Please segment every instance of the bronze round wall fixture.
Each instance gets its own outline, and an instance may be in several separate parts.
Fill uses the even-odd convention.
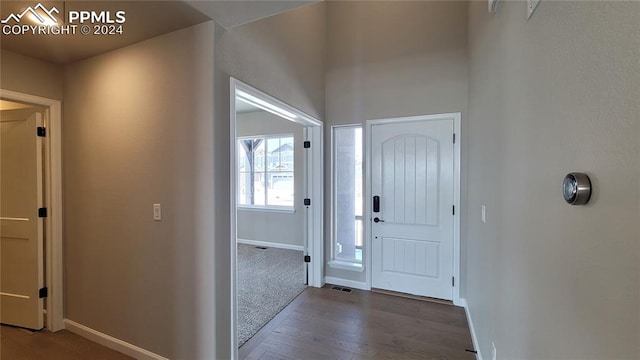
[[[572,205],[581,205],[585,204],[590,200],[591,194],[591,182],[589,178],[586,174],[574,172],[566,175],[563,182],[563,195],[566,202]]]

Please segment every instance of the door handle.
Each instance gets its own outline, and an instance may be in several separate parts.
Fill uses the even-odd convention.
[[[382,222],[386,222],[384,220],[380,219],[377,217],[376,217],[372,220],[376,223]]]
[[[380,196],[375,195],[377,196],[373,196],[373,212],[376,213],[380,212]]]

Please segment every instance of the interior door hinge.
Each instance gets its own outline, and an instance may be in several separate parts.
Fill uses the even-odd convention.
[[[457,134],[453,133],[453,142],[455,145],[456,141],[456,135]]]
[[[44,298],[48,297],[48,288],[46,287],[42,287],[44,288],[39,289],[39,298]]]
[[[452,277],[452,287],[455,287],[455,277]]]
[[[305,255],[304,258],[304,262],[306,263],[310,263],[311,261],[311,256],[309,255]]]
[[[309,198],[305,198],[304,201],[304,205],[306,206],[310,206],[311,204],[311,199]]]
[[[304,141],[303,145],[305,149],[310,148],[311,148],[311,142],[309,141]]]
[[[40,137],[46,137],[46,128],[44,127],[37,127],[37,136]]]
[[[45,218],[49,215],[48,214],[47,208],[39,208],[38,211],[38,217],[41,218]]]
[[[455,205],[453,205],[452,208],[452,215],[455,215]]]

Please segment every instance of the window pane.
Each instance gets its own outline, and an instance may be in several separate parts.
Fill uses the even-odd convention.
[[[335,192],[334,196],[335,202],[334,210],[335,222],[335,258],[343,260],[361,262],[362,256],[361,250],[362,244],[362,148],[362,132],[360,127],[339,127],[333,129],[334,178]]]
[[[238,139],[238,204],[248,206],[254,205],[259,206],[277,206],[294,207],[294,139],[292,135],[284,137],[266,137],[244,138]]]
[[[354,172],[355,176],[355,213],[358,217],[363,215],[363,180],[362,173],[363,169],[362,146],[362,128],[359,127],[354,129],[354,154],[355,158],[354,163],[355,168]],[[360,242],[360,246],[362,245]]]
[[[252,197],[250,184],[251,178],[251,173],[241,172],[238,178],[238,205],[250,205],[253,203],[251,197]]]
[[[264,171],[265,161],[265,144],[264,139],[254,139],[254,145],[255,149],[254,154],[254,171]]]
[[[265,205],[266,194],[265,189],[265,174],[257,172],[254,175],[254,200],[253,205]]]
[[[279,158],[280,138],[272,138],[267,140],[267,151],[268,155],[267,168],[270,171],[277,169],[279,165]]]
[[[283,171],[293,171],[294,167],[294,141],[293,137],[281,137],[280,156],[280,166]]]
[[[283,206],[288,206],[293,207],[294,203],[294,176],[293,172],[270,172],[268,175],[270,185],[267,190],[268,194],[268,205]]]

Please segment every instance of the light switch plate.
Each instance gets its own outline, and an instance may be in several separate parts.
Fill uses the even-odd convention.
[[[532,16],[537,7],[541,1],[542,0],[527,0],[527,19],[530,19]]]
[[[160,221],[162,220],[161,209],[161,204],[153,204],[153,220],[156,221]]]
[[[482,223],[486,223],[486,207],[487,206],[483,205],[481,207],[481,215]]]

